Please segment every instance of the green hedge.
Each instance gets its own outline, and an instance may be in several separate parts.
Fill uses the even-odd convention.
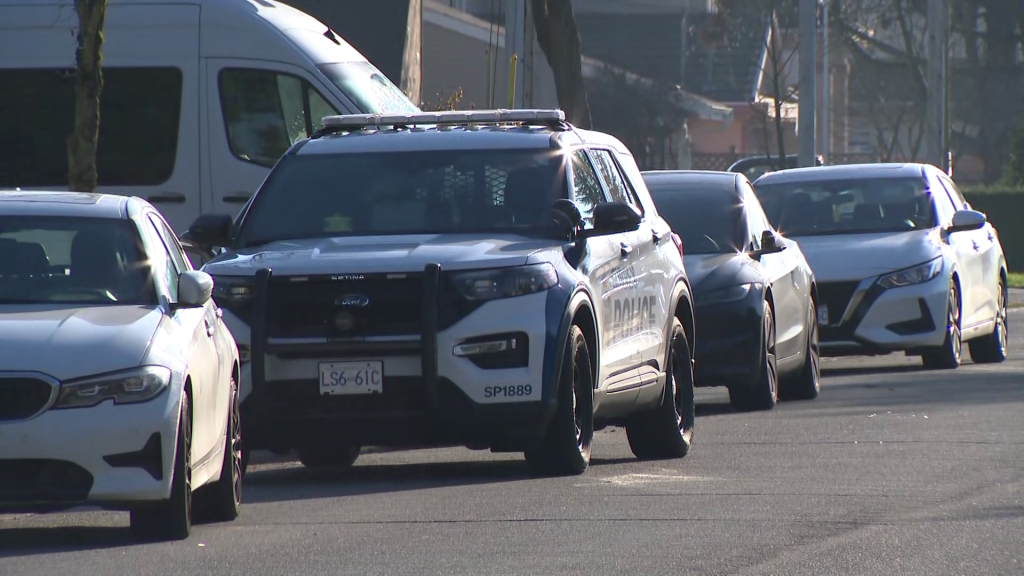
[[[973,208],[987,214],[989,220],[998,231],[1000,241],[1005,254],[1010,271],[1017,272],[1024,272],[1024,226],[1021,221],[1024,217],[1024,190],[1018,189],[996,188],[965,190],[965,196]]]

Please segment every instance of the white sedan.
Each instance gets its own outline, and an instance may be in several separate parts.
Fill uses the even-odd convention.
[[[208,274],[193,269],[170,227],[152,206],[141,199],[93,193],[0,191],[0,511],[51,511],[82,505],[129,511],[132,533],[143,539],[184,539],[190,534],[194,507],[196,518],[226,521],[237,518],[241,500],[241,443],[237,394],[238,356],[236,345],[211,297],[213,282]]]
[[[818,280],[817,304],[821,355],[880,354],[898,351],[921,356],[927,368],[955,368],[960,365],[962,342],[968,342],[971,359],[977,363],[1003,362],[1007,353],[1007,267],[997,234],[983,213],[973,210],[950,178],[935,166],[920,164],[870,164],[795,169],[764,174],[753,185],[768,216],[780,231],[799,243]]]

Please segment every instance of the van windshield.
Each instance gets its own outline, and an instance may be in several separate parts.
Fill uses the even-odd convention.
[[[358,106],[363,113],[371,114],[378,113],[413,113],[421,111],[410,99],[381,72],[369,62],[365,61],[321,64],[317,67],[350,99]]]

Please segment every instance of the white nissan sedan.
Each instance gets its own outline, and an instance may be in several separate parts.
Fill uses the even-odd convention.
[[[211,297],[213,281],[206,273],[193,270],[168,224],[150,204],[137,198],[84,193],[0,191],[0,511],[53,511],[83,505],[130,511],[131,531],[141,539],[185,539],[191,532],[194,490],[195,518],[226,521],[237,517],[241,499],[241,447],[236,383],[239,363],[236,345]]]
[[[779,171],[762,175],[753,185],[769,219],[783,234],[799,243],[817,278],[817,306],[821,355],[880,354],[898,351],[922,356],[925,368],[955,368],[961,364],[961,343],[967,342],[974,363],[1002,362],[1007,354],[1007,267],[999,239],[985,214],[972,209],[950,177],[932,165],[892,163],[819,167]]]

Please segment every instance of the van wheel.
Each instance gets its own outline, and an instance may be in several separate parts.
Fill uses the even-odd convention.
[[[232,377],[229,418],[226,432],[221,474],[220,479],[196,491],[194,505],[196,518],[214,522],[233,521],[238,517],[241,505],[243,456],[241,439],[240,420],[237,395],[237,384]]]
[[[752,384],[728,387],[731,402],[736,409],[741,411],[762,410],[770,410],[776,405],[778,398],[778,384],[776,354],[776,329],[773,312],[769,303],[765,300],[763,307],[762,335],[760,357],[760,369],[756,378]]]
[[[786,400],[811,400],[818,396],[820,389],[820,359],[818,325],[815,312],[816,308],[815,304],[812,300],[806,326],[807,340],[805,352],[805,361],[801,370],[798,374],[784,382],[779,391],[780,397]]]
[[[674,317],[666,365],[666,380],[662,404],[654,409],[634,416],[626,427],[627,436],[631,450],[640,459],[680,458],[686,456],[692,444],[695,418],[693,366],[690,350],[682,324]]]
[[[191,532],[192,520],[191,455],[192,425],[189,395],[185,391],[181,404],[170,497],[167,501],[141,506],[130,511],[130,528],[133,535],[139,540],[182,540],[188,538]]]
[[[997,302],[997,311],[993,333],[969,342],[969,350],[972,360],[976,363],[997,363],[1005,361],[1007,357],[1008,340],[1007,319],[1007,294],[1004,282],[1001,278],[998,285]]]
[[[954,283],[950,286],[947,310],[947,322],[945,340],[943,344],[935,349],[926,351],[921,358],[926,369],[954,369],[960,366],[961,362],[962,348],[961,319],[961,303],[958,286]]]
[[[537,446],[524,453],[528,466],[535,474],[550,475],[580,475],[589,467],[593,437],[593,399],[594,379],[588,347],[582,331],[576,326],[572,326],[568,335],[558,386],[559,400],[557,410],[545,436]]]

